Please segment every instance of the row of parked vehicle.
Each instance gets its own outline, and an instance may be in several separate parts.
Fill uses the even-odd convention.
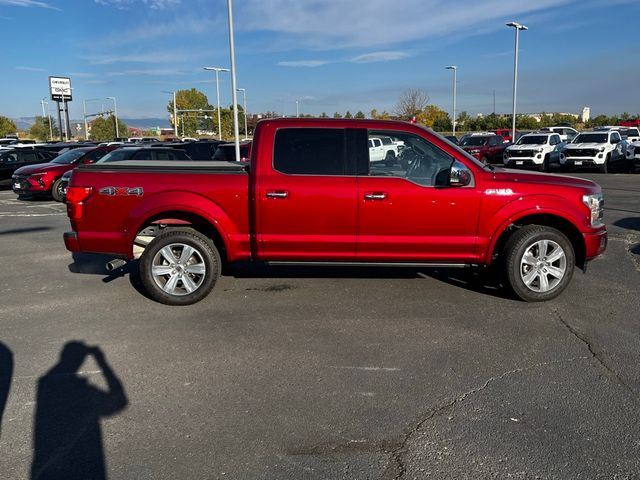
[[[576,168],[596,168],[605,173],[614,170],[636,172],[640,166],[640,132],[637,127],[605,126],[586,132],[579,132],[569,127],[547,127],[531,133],[516,135],[517,139],[514,143],[499,131],[475,133],[463,136],[458,143],[460,147],[485,164],[500,164],[510,168],[534,168],[547,172],[553,164],[564,171]]]
[[[226,161],[235,160],[235,145],[215,140],[186,142],[145,142],[136,144],[116,142],[106,142],[102,144],[88,143],[61,143],[23,146],[14,148],[4,148],[0,150],[0,184],[11,182],[13,190],[19,197],[50,196],[57,201],[63,201],[67,185],[74,169],[82,164],[103,163],[126,160],[193,161],[213,160],[218,161]],[[241,143],[241,160],[248,160],[252,142],[246,141]]]

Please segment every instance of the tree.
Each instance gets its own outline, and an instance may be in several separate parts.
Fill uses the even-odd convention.
[[[370,117],[373,119],[383,119],[381,120],[391,119],[391,115],[385,110],[380,113],[378,113],[376,109],[372,109],[370,113]]]
[[[456,126],[463,130],[467,129],[468,125],[466,124],[472,119],[466,111],[461,111],[463,112],[460,112],[457,118]]]
[[[342,115],[338,112],[334,112],[333,117],[333,118],[337,119],[342,118]]]
[[[214,112],[178,112],[178,132],[187,136],[192,136],[196,134],[196,130],[217,130],[217,114]],[[213,110],[213,107],[209,104],[207,96],[195,88],[188,90],[178,90],[176,93],[176,105],[178,110]],[[172,127],[177,119],[173,119],[173,100],[169,100],[167,110],[170,116],[170,120]],[[225,131],[229,121],[223,121],[223,127]],[[221,109],[221,117],[226,109]],[[204,118],[205,115],[212,118]],[[242,111],[241,106],[238,111]],[[233,128],[232,124],[230,132]],[[214,118],[216,122],[214,125]]]
[[[394,113],[402,120],[410,120],[425,110],[429,102],[429,97],[427,93],[421,90],[411,89],[406,89],[401,95],[395,107]]]
[[[89,134],[91,140],[102,141],[111,141],[116,137],[115,124],[115,119],[113,115],[109,115],[108,117],[99,117],[91,122]],[[128,127],[122,120],[118,119],[118,132],[120,137],[128,137]]]
[[[46,141],[50,139],[50,130],[49,125],[51,121],[52,126],[53,138],[59,137],[59,131],[56,125],[52,121],[51,117],[47,117],[37,116],[35,118],[35,122],[32,126],[29,131],[30,136],[34,138],[39,140]]]
[[[344,116],[345,119],[352,119],[353,117],[353,116],[350,111],[347,111]]]
[[[326,112],[322,112],[320,116],[320,118],[328,118],[328,116]]]
[[[4,137],[8,134],[14,134],[18,131],[15,123],[8,118],[4,116],[0,116],[0,137]]]
[[[363,119],[365,118],[365,114],[361,111],[360,110],[355,114],[355,118],[358,119]]]

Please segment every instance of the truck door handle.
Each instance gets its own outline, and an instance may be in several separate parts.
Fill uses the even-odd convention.
[[[268,191],[266,192],[266,196],[267,198],[278,199],[283,199],[288,197],[288,192],[286,191]]]
[[[367,200],[384,200],[388,197],[387,196],[386,192],[368,192],[364,194],[364,199]]]

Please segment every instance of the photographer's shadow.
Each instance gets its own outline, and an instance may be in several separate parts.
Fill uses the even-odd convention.
[[[2,430],[2,420],[10,389],[13,371],[13,367],[14,363],[13,359],[13,355],[11,351],[4,343],[0,342],[0,435]]]
[[[83,343],[74,341],[66,344],[61,352],[59,362],[39,379],[37,389],[37,401],[34,431],[34,455],[31,472],[31,479],[106,479],[106,471],[100,422],[102,417],[112,416],[123,410],[128,403],[122,384],[108,365],[101,350],[97,347],[89,347]],[[85,375],[81,374],[80,368],[88,356],[93,356],[107,385],[107,390],[100,389],[89,383]]]

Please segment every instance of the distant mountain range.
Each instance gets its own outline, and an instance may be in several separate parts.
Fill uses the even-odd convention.
[[[121,118],[122,121],[128,125],[126,126],[147,130],[155,127],[166,128],[170,128],[168,118]],[[20,117],[11,119],[16,125],[19,131],[29,130],[35,121],[35,117]],[[71,119],[70,124],[83,123],[83,119]],[[54,116],[55,121],[57,121]]]

